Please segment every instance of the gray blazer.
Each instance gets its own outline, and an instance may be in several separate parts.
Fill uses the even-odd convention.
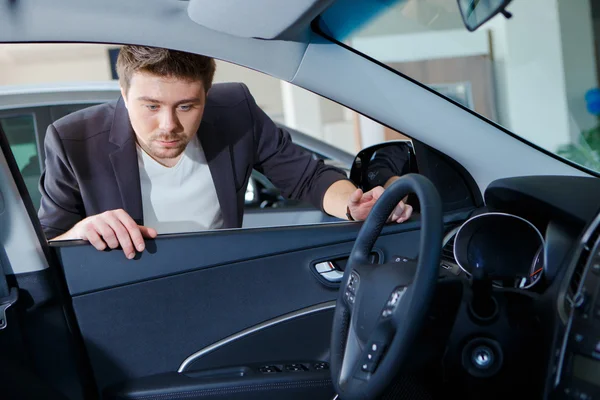
[[[51,239],[67,231],[83,218],[110,210],[123,208],[138,224],[143,225],[142,199],[135,138],[123,100],[119,100],[81,110],[59,119],[48,127],[45,139],[45,168],[40,180],[42,198],[38,215],[47,238]],[[223,216],[224,228],[242,227],[245,190],[253,168],[264,174],[286,197],[308,201],[321,210],[323,197],[328,187],[336,181],[347,178],[344,172],[312,158],[311,154],[292,143],[289,133],[278,128],[274,123],[258,106],[245,85],[238,83],[214,84],[209,93],[204,115],[198,133],[212,175]]]

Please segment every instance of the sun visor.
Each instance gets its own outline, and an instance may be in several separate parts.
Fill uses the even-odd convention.
[[[233,35],[242,37],[266,39],[276,39],[286,32],[308,26],[311,21],[331,4],[335,0],[189,0],[188,11],[189,17],[195,22],[210,29]]]

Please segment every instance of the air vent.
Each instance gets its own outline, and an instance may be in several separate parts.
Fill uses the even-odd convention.
[[[567,310],[570,310],[572,304],[578,301],[577,298],[581,285],[582,278],[587,264],[588,264],[597,240],[600,238],[600,228],[596,226],[593,232],[590,236],[587,241],[583,243],[579,259],[571,276],[565,299],[565,303]]]
[[[453,248],[454,244],[455,236],[454,234],[442,249],[441,257],[441,261],[444,262],[449,263],[456,264]]]
[[[454,254],[454,243],[456,235],[458,228],[452,230],[445,236],[441,253],[441,261],[440,266],[456,275],[460,274],[460,268],[457,263]]]

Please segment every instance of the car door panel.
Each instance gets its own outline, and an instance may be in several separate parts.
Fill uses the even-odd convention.
[[[252,265],[260,267],[268,263],[275,263],[294,252],[295,270],[300,264],[298,257],[302,257],[303,265],[306,269],[311,260],[339,253],[341,248],[348,253],[360,228],[359,224],[348,223],[273,228],[238,230],[234,229],[191,234],[171,235],[163,235],[156,240],[148,241],[144,252],[137,255],[134,261],[126,259],[121,250],[99,252],[84,242],[53,242],[52,246],[55,248],[64,272],[70,294],[73,296],[143,281],[207,268],[233,264],[245,261],[256,260]],[[401,225],[385,227],[385,233],[411,233],[418,236],[419,221],[410,221]],[[404,249],[400,243],[398,251],[405,250],[407,257],[416,252],[416,248],[410,246]],[[270,258],[267,263],[264,258],[281,254],[281,258]],[[388,240],[384,234],[382,243]],[[328,247],[338,245],[342,247]],[[266,273],[271,271],[260,271]]]
[[[337,296],[336,288],[323,284],[311,269],[315,261],[349,254],[361,224],[348,223],[268,229],[240,230],[164,236],[148,242],[148,249],[136,261],[126,260],[121,251],[97,252],[92,246],[56,242],[52,245],[60,263],[71,298],[74,314],[85,345],[99,390],[108,386],[149,376],[177,371],[189,357],[221,341],[221,345],[188,363],[186,370],[206,369],[290,361],[327,361],[331,324],[331,305]],[[384,261],[398,255],[414,258],[418,254],[419,221],[411,221],[403,225],[387,225],[375,246]],[[252,334],[235,337],[243,332],[279,318],[285,321],[265,326]],[[445,218],[448,224],[465,218],[467,213],[456,213]],[[308,314],[301,312],[314,306],[323,308]],[[299,315],[285,319],[295,313]]]

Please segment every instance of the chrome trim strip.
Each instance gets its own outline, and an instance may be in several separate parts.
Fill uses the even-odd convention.
[[[454,244],[453,249],[454,256],[457,263],[461,270],[469,277],[471,277],[471,275],[461,264],[456,256],[456,247],[461,230],[469,223],[474,220],[482,217],[491,216],[501,216],[515,218],[524,222],[530,226],[536,232],[540,239],[542,248],[545,248],[546,246],[545,240],[538,228],[529,221],[523,218],[513,214],[500,212],[487,212],[480,214],[476,215],[470,218],[461,225],[456,233],[455,237],[456,236]],[[544,272],[546,269],[546,259],[544,259]],[[534,258],[533,262],[535,262],[537,257],[537,253]]]
[[[273,326],[277,324],[291,320],[299,317],[330,309],[335,308],[336,304],[335,300],[315,305],[289,313],[280,316],[256,325],[234,334],[202,349],[186,358],[180,366],[177,372],[180,373],[185,372],[188,367],[197,359],[225,345],[259,331]]]
[[[448,232],[444,237],[442,243],[442,249],[446,246],[449,241],[455,236],[460,228],[460,226],[457,226]]]

